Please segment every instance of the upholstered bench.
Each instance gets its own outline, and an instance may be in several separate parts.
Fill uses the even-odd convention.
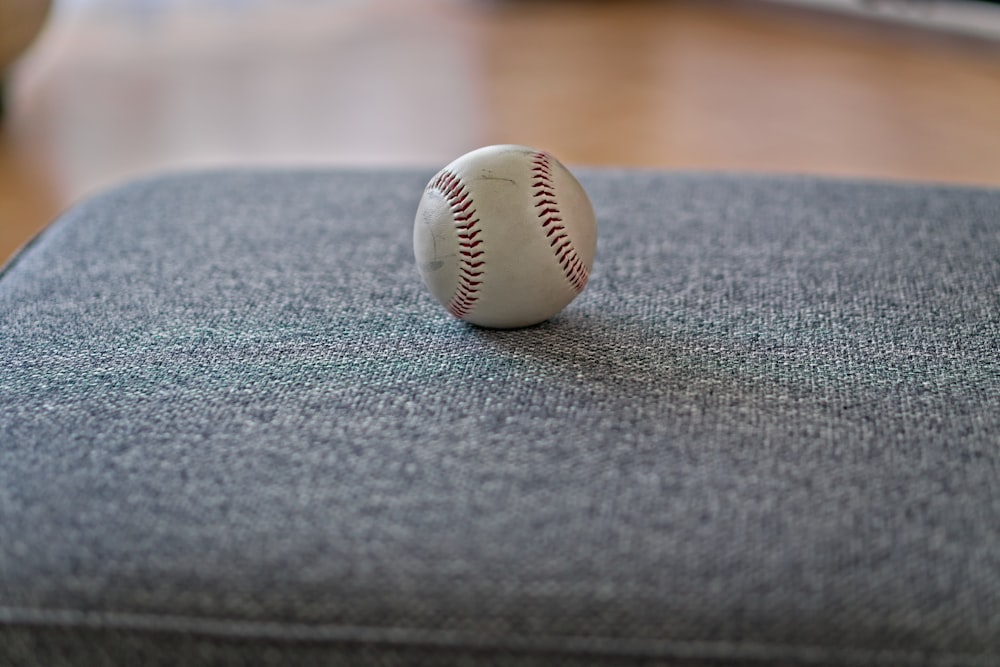
[[[414,207],[433,170],[370,171],[220,172],[169,175],[126,185],[74,207],[10,262],[0,276],[0,665],[483,665],[998,665],[1000,649],[1000,190],[790,177],[578,170],[596,209],[601,240],[590,286],[560,316],[534,328],[501,332],[474,328],[449,317],[420,283],[411,254]]]

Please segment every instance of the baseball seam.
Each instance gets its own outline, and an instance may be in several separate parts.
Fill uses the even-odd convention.
[[[534,204],[543,229],[564,274],[577,293],[583,290],[589,278],[589,269],[581,259],[572,243],[567,230],[563,225],[563,220],[556,196],[551,164],[549,156],[543,152],[535,152],[531,158],[531,171]]]
[[[478,238],[482,230],[476,226],[480,221],[476,214],[467,186],[462,182],[458,175],[446,169],[441,171],[429,184],[428,188],[437,190],[444,196],[450,208],[456,227],[459,244],[459,257],[458,282],[455,292],[446,307],[451,314],[460,319],[464,319],[473,309],[479,297],[485,265],[484,251],[481,247],[482,239]]]

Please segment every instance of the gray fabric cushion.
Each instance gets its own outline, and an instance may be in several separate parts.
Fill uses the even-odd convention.
[[[411,218],[430,171],[209,172],[150,179],[97,197],[66,214],[0,275],[0,664],[505,664],[758,663],[790,665],[1000,665],[1000,191],[791,178],[582,170],[602,234],[591,285],[561,316],[546,324],[520,331],[484,331],[451,319],[420,284],[411,256]]]

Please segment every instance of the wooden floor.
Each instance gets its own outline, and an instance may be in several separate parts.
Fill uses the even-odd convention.
[[[7,116],[0,134],[0,263],[62,209],[89,193],[149,171],[209,165],[363,164],[440,166],[465,151],[488,143],[515,142],[546,148],[570,164],[794,172],[1000,185],[1000,43],[758,2],[412,0],[264,1],[229,2],[93,0],[63,5],[9,79]]]

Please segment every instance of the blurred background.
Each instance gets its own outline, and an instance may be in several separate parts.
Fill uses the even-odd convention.
[[[417,165],[436,168],[480,144],[513,142],[546,148],[569,164],[794,173],[1000,185],[1000,4],[968,0],[891,2],[725,0],[714,2],[656,0],[53,0],[0,0],[0,65],[3,69],[3,111],[0,120],[0,264],[63,209],[82,197],[126,179],[162,170],[237,165]]]

